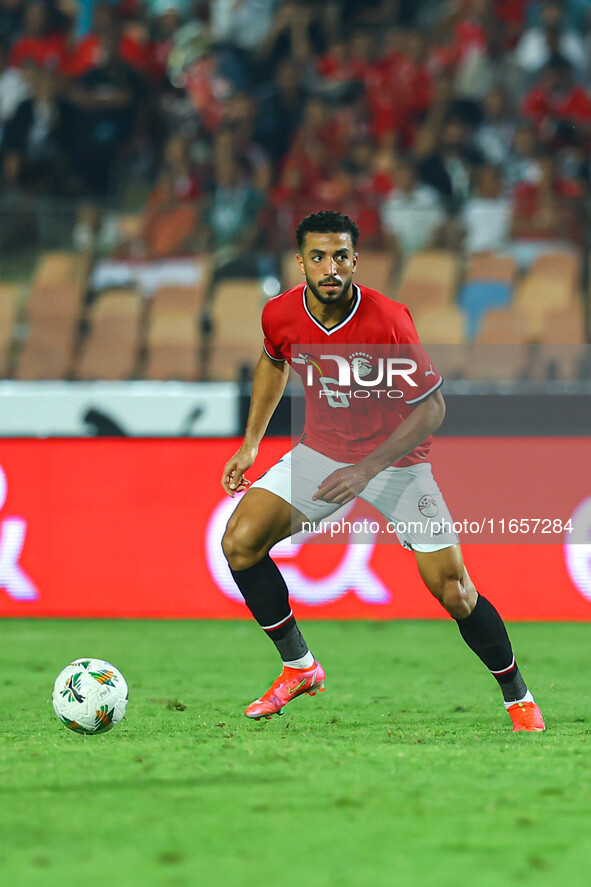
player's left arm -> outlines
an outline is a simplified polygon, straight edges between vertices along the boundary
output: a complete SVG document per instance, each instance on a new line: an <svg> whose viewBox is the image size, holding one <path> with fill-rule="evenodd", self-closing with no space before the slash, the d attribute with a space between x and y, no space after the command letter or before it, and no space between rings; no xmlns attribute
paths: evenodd
<svg viewBox="0 0 591 887"><path fill-rule="evenodd" d="M439 389L415 407L412 411L386 440L356 464L336 471L324 480L312 498L318 500L344 505L359 495L373 477L385 468L394 464L417 447L440 427L445 417L445 401Z"/></svg>

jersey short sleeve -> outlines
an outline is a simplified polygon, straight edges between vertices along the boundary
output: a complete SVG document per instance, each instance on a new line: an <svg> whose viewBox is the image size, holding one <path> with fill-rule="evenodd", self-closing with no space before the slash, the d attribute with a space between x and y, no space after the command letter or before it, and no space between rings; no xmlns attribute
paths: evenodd
<svg viewBox="0 0 591 887"><path fill-rule="evenodd" d="M286 360L286 356L281 352L281 335L280 326L274 318L275 311L273 310L272 299L265 306L262 313L261 322L264 338L264 349L266 353L272 360L281 361Z"/></svg>

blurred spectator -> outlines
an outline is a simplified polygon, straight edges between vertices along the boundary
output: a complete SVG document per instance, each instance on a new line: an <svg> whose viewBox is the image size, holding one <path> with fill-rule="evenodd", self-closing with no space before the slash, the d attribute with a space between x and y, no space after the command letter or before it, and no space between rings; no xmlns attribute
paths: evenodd
<svg viewBox="0 0 591 887"><path fill-rule="evenodd" d="M516 129L509 155L503 167L506 185L511 189L518 184L536 184L540 178L539 153L539 146L534 129L531 124L523 123Z"/></svg>
<svg viewBox="0 0 591 887"><path fill-rule="evenodd" d="M436 189L452 211L457 209L468 197L472 172L483 160L482 152L469 144L467 127L461 120L453 119L446 123L437 149L420 161L418 169L421 180Z"/></svg>
<svg viewBox="0 0 591 887"><path fill-rule="evenodd" d="M162 85L165 80L169 56L174 44L174 38L182 23L182 8L178 0L166 0L156 8L157 14L154 18L152 25L152 33L149 50L151 76L156 85Z"/></svg>
<svg viewBox="0 0 591 887"><path fill-rule="evenodd" d="M587 64L587 57L583 40L580 34L566 28L564 19L563 4L557 0L549 0L544 5L541 16L540 25L529 29L524 33L515 51L515 61L527 73L534 74L542 69L549 61L552 56L559 54L567 60L581 76L586 72Z"/></svg>
<svg viewBox="0 0 591 887"><path fill-rule="evenodd" d="M255 55L264 45L273 24L273 16L279 0L217 0L210 5L211 27L212 36L218 48L229 54L231 58L230 63L235 65L242 71L238 82L239 88L245 88L255 78L256 66Z"/></svg>
<svg viewBox="0 0 591 887"><path fill-rule="evenodd" d="M211 5L211 25L213 36L217 42L230 44L244 51L253 51L258 49L263 43L272 25L274 12L277 5L277 0L219 0Z"/></svg>
<svg viewBox="0 0 591 887"><path fill-rule="evenodd" d="M164 166L158 182L149 199L142 234L143 253L149 258L161 258L167 256L183 255L195 247L198 219L197 200L203 196L204 184L191 160L189 142L180 134L170 138L165 150Z"/></svg>
<svg viewBox="0 0 591 887"><path fill-rule="evenodd" d="M256 125L257 107L253 98L245 92L240 92L229 98L225 106L225 114L222 126L231 136L230 140L234 154L243 158L247 163L254 175L254 180L257 188L263 191L267 191L271 183L271 167L268 155L261 142L256 140Z"/></svg>
<svg viewBox="0 0 591 887"><path fill-rule="evenodd" d="M300 64L287 57L279 66L275 79L267 93L262 96L259 102L255 131L255 139L264 145L272 160L276 162L285 155L301 121L307 93L302 81Z"/></svg>
<svg viewBox="0 0 591 887"><path fill-rule="evenodd" d="M502 88L497 85L488 93L483 102L483 120L475 134L474 143L489 163L496 164L504 164L508 159L517 125L515 115L510 108L508 96Z"/></svg>
<svg viewBox="0 0 591 887"><path fill-rule="evenodd" d="M289 181L289 192L293 189L301 195L314 194L319 183L330 174L335 162L342 158L345 153L333 125L333 117L328 110L327 104L322 98L311 96L305 105L301 124L295 135L292 145L284 160L280 185L286 197L288 192L284 190Z"/></svg>
<svg viewBox="0 0 591 887"><path fill-rule="evenodd" d="M396 184L394 190L387 195L382 204L381 211L381 221L387 244L395 257L399 259L428 246L431 242L436 229L445 221L445 214L439 197L435 189L419 182L412 162L408 160L400 160L396 168Z"/></svg>
<svg viewBox="0 0 591 887"><path fill-rule="evenodd" d="M6 186L21 185L28 193L58 195L66 193L70 159L69 152L74 132L73 110L70 105L57 97L55 73L38 71L32 77L32 96L21 102L14 115L6 125L4 141L4 182Z"/></svg>
<svg viewBox="0 0 591 887"><path fill-rule="evenodd" d="M103 61L104 47L104 40L114 39L109 36L116 32L119 36L117 50L117 56L123 61L137 70L143 72L147 71L150 65L150 50L146 42L142 42L135 36L129 33L121 33L117 20L116 9L111 3L101 3L95 7L94 11L92 32L75 45L67 64L66 71L67 75L72 78L82 77L88 71L101 65Z"/></svg>
<svg viewBox="0 0 591 887"><path fill-rule="evenodd" d="M346 163L354 179L356 191L370 203L377 203L394 189L395 183L396 154L391 146L385 145L375 148L369 137L356 142L351 148Z"/></svg>
<svg viewBox="0 0 591 887"><path fill-rule="evenodd" d="M554 148L579 142L591 134L591 97L585 88L574 83L572 68L568 61L561 56L553 56L546 65L539 81L525 97L522 108L523 114L536 124L538 137L544 142Z"/></svg>
<svg viewBox="0 0 591 887"><path fill-rule="evenodd" d="M371 118L370 126L374 137L380 142L386 134L396 132L403 148L408 148L414 140L417 128L433 102L434 94L433 80L427 65L426 40L420 32L412 31L401 36L399 30L391 30L387 48L377 67L368 67L365 76L365 81Z"/></svg>
<svg viewBox="0 0 591 887"><path fill-rule="evenodd" d="M67 67L68 49L66 35L55 30L50 15L50 7L40 0L29 0L24 10L23 33L13 44L10 55L10 62L12 66L21 67L27 62L31 62L40 68L52 69L65 72Z"/></svg>
<svg viewBox="0 0 591 887"><path fill-rule="evenodd" d="M465 232L465 249L467 253L494 251L500 251L506 248L511 228L511 201L503 192L503 180L500 168L492 164L483 164L475 174L476 182L475 193L468 199L462 210L461 217L462 225Z"/></svg>
<svg viewBox="0 0 591 887"><path fill-rule="evenodd" d="M484 53L488 42L488 31L495 17L492 0L468 0L459 7L463 10L454 26L452 42L455 50L455 64L460 63L472 55Z"/></svg>
<svg viewBox="0 0 591 887"><path fill-rule="evenodd" d="M141 100L145 93L145 82L135 70L119 57L120 34L114 29L101 36L100 63L74 82L70 89L70 97L77 110L77 122L74 148L77 170L81 177L84 193L95 198L103 198L112 193L114 166L122 148L129 142L132 136Z"/></svg>
<svg viewBox="0 0 591 887"><path fill-rule="evenodd" d="M263 203L264 195L254 184L252 172L245 158L235 156L225 142L216 146L216 182L211 200L209 213L202 232L207 247L213 250L216 277L234 273L252 273L256 258L252 249L260 242L260 230L258 226L258 215Z"/></svg>
<svg viewBox="0 0 591 887"><path fill-rule="evenodd" d="M30 93L30 88L23 71L9 65L8 52L0 43L0 150L3 143L4 129L7 122L13 115L19 105Z"/></svg>
<svg viewBox="0 0 591 887"><path fill-rule="evenodd" d="M478 100L483 99L493 88L498 87L502 89L515 100L521 98L525 88L525 78L523 72L514 61L513 54L507 51L507 37L503 23L497 18L489 22L487 29L487 41L485 46L477 48L461 59L455 70L455 90L457 95Z"/></svg>
<svg viewBox="0 0 591 887"><path fill-rule="evenodd" d="M324 18L331 16L331 4L320 5L306 0L282 0L277 8L270 27L267 32L263 43L259 45L256 56L258 81L264 83L272 79L276 70L285 59L291 59L302 65L312 65L315 56L320 56L326 49L327 43L324 33L335 33L336 28L324 28Z"/></svg>
<svg viewBox="0 0 591 887"><path fill-rule="evenodd" d="M13 42L22 29L24 6L23 0L0 0L0 44L4 47L9 47Z"/></svg>
<svg viewBox="0 0 591 887"><path fill-rule="evenodd" d="M570 242L576 242L580 239L581 231L577 223L575 203L574 199L580 196L580 188L577 183L565 180L560 177L555 158L549 154L539 157L540 178L536 183L526 183L516 186L514 193L514 205L512 225L512 236L514 240L512 250L521 267L526 267L540 254L554 248L563 248Z"/></svg>

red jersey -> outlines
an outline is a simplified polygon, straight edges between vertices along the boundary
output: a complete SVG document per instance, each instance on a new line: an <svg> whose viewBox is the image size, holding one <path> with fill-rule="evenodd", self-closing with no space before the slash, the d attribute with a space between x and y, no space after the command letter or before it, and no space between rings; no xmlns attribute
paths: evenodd
<svg viewBox="0 0 591 887"><path fill-rule="evenodd" d="M354 301L349 315L337 326L327 329L310 312L306 300L306 285L299 285L268 301L262 315L265 352L273 360L286 360L301 377L305 387L306 417L302 443L340 462L357 462L386 440L418 404L435 392L443 381L421 346L408 308L367 287L353 285ZM431 436L395 464L403 468L426 460L432 440ZM395 372L393 385L388 386L388 373L391 368ZM409 361L416 365L408 374Z"/></svg>

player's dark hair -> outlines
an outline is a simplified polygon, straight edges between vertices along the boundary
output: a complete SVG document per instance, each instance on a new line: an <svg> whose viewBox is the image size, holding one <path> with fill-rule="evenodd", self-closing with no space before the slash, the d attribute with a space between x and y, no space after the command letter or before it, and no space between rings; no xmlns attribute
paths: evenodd
<svg viewBox="0 0 591 887"><path fill-rule="evenodd" d="M355 250L359 236L359 230L355 222L346 215L333 211L321 211L316 213L306 216L299 224L296 230L296 237L298 245L301 251L307 233L347 233L350 235L353 247Z"/></svg>

